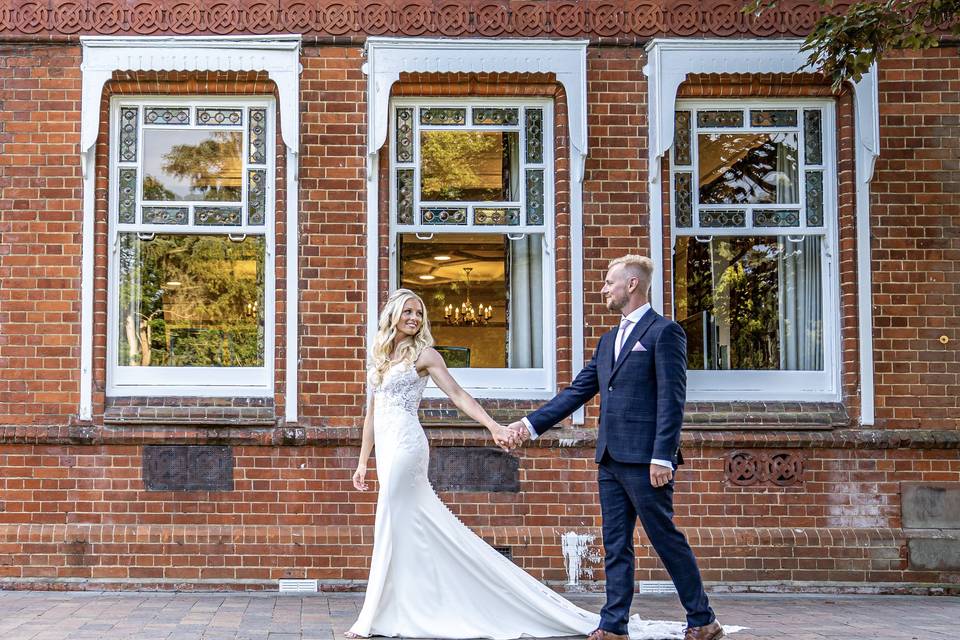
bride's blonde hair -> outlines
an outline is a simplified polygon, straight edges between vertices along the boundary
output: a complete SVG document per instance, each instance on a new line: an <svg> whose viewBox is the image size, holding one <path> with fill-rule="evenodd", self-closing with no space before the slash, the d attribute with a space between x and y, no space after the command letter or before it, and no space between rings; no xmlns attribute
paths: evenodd
<svg viewBox="0 0 960 640"><path fill-rule="evenodd" d="M433 346L434 342L431 332L426 306L421 298L411 290L402 288L394 291L388 299L379 316L378 329L371 352L369 367L374 384L380 384L391 363L390 357L393 350L393 342L398 332L397 326L401 319L404 306L411 299L418 301L423 311L422 323L418 332L413 337L406 337L397 345L396 352L399 359L410 364L414 363L424 349Z"/></svg>

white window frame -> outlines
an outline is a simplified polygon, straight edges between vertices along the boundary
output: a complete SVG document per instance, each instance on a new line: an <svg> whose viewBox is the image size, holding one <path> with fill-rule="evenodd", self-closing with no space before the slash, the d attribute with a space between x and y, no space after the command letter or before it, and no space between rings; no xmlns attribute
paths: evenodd
<svg viewBox="0 0 960 640"><path fill-rule="evenodd" d="M675 111L691 111L691 166L677 167L671 150L670 175L670 248L671 274L673 278L673 250L677 236L744 236L761 235L796 236L813 235L821 237L823 314L823 353L824 367L822 371L730 370L687 370L687 400L694 401L769 400L774 401L840 401L841 368L840 315L837 195L836 106L832 100L798 99L679 100L676 104ZM800 209L801 227L770 227L752 228L750 208L736 205L707 205L716 209L747 208L746 228L697 228L699 204L697 184L698 168L697 126L694 113L698 110L745 110L744 126L707 129L717 133L798 131L798 150L799 202L795 205L756 205L763 209ZM820 108L822 115L822 164L810 166L823 171L823 230L805 228L805 206L803 142L803 108ZM675 224L675 173L689 173L693 169L692 199L694 215L691 227L678 229ZM800 118L797 127L750 127L749 109L774 109L797 108ZM671 295L674 318L676 314L676 296Z"/></svg>
<svg viewBox="0 0 960 640"><path fill-rule="evenodd" d="M195 396L218 397L273 397L274 388L276 314L275 309L275 235L276 131L276 103L272 97L249 96L132 96L112 96L110 105L108 247L107 378L106 395L111 396ZM121 232L200 235L260 235L265 237L264 328L264 364L260 367L141 367L121 366L117 363L118 347L118 310L119 266L116 257ZM266 108L266 165L264 225L220 226L120 224L118 211L119 145L120 107L138 105L138 157L137 196L138 207L142 190L143 118L144 106L242 107L244 115L241 127L243 134L243 195L241 206L247 208L247 190L248 108ZM224 130L224 127L208 127L212 130Z"/></svg>
<svg viewBox="0 0 960 640"><path fill-rule="evenodd" d="M400 285L396 260L399 234L516 234L534 233L542 235L543 283L543 333L542 340L543 366L539 368L454 368L449 370L460 386L476 397L504 399L548 399L553 397L556 372L556 341L555 222L555 182L553 101L546 99L458 97L454 98L405 97L390 100L389 113L389 280L391 291ZM543 163L521 163L521 167L544 169L544 225L483 226L461 225L401 225L396 222L396 112L398 108L435 107L467 108L467 124L460 126L439 126L417 125L417 131L422 129L454 131L519 131L519 153L524 154L525 135L523 118L517 125L473 125L469 113L471 107L535 107L543 110ZM468 206L471 211L473 205L489 207L519 206L522 222L525 215L525 179L520 175L520 202L445 202L436 204L446 206ZM419 209L420 159L420 142L415 136L413 161L403 167L414 167L414 211ZM426 397L441 398L446 396L431 380L424 393ZM432 323L441 323L443 318L433 318Z"/></svg>

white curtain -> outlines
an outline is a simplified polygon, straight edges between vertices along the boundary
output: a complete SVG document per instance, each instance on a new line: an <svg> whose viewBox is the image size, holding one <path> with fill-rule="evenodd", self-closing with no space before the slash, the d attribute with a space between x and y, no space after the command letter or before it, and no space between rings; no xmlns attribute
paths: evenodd
<svg viewBox="0 0 960 640"><path fill-rule="evenodd" d="M821 255L820 238L807 236L799 243L782 236L779 240L783 248L779 257L780 320L779 325L781 370L823 370L823 361Z"/></svg>
<svg viewBox="0 0 960 640"><path fill-rule="evenodd" d="M777 204L795 204L799 202L798 191L798 173L796 139L793 135L781 134L774 138L777 149Z"/></svg>
<svg viewBox="0 0 960 640"><path fill-rule="evenodd" d="M509 240L509 296L507 314L509 368L538 368L543 366L543 293L541 235L526 234L521 240Z"/></svg>

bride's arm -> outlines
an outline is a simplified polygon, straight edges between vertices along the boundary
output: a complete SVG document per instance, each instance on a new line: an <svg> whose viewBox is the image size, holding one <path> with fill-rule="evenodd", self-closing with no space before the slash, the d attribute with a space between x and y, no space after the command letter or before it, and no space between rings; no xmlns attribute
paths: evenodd
<svg viewBox="0 0 960 640"><path fill-rule="evenodd" d="M505 449L509 449L512 442L513 432L494 421L473 397L463 390L449 372L440 354L434 348L428 348L423 350L416 364L418 370L426 370L437 386L451 399L458 409L489 430L497 444Z"/></svg>
<svg viewBox="0 0 960 640"><path fill-rule="evenodd" d="M368 400L363 425L360 454L357 468L353 476L353 486L359 490L364 491L368 489L368 485L365 481L365 476L370 455L373 448L373 423L374 395L371 393Z"/></svg>

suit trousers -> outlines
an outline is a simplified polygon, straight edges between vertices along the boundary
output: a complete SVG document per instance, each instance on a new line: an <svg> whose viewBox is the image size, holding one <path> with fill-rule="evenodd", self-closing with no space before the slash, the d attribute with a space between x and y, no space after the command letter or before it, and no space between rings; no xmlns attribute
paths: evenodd
<svg viewBox="0 0 960 640"><path fill-rule="evenodd" d="M670 576L686 611L688 626L695 627L711 623L715 618L704 590L700 573L693 553L685 537L673 524L673 480L663 487L655 488L650 484L650 464L619 463L604 453L598 468L599 495L602 513L602 531L605 550L606 602L601 612L601 628L616 634L626 634L630 608L634 591L635 562L634 535L636 521L638 517L650 541Z"/></svg>

